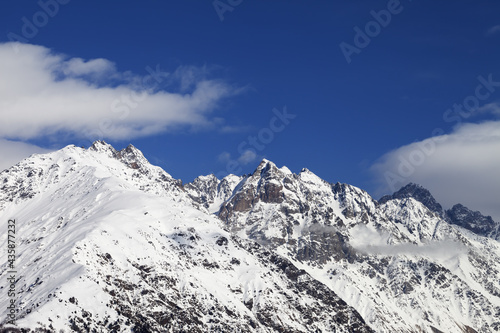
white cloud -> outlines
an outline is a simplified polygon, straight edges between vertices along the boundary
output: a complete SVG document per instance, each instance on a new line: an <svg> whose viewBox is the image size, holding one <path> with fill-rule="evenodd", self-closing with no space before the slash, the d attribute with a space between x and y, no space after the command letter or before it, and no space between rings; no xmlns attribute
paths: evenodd
<svg viewBox="0 0 500 333"><path fill-rule="evenodd" d="M244 165L248 164L256 160L257 156L257 154L252 150L245 150L242 155L238 158L238 162Z"/></svg>
<svg viewBox="0 0 500 333"><path fill-rule="evenodd" d="M23 159L35 153L46 153L50 151L31 144L26 143L7 140L0 138L0 156L3 158L0 158L0 172L11 167L16 164Z"/></svg>
<svg viewBox="0 0 500 333"><path fill-rule="evenodd" d="M64 63L63 73L69 76L79 76L87 74L99 73L108 72L114 72L115 68L113 63L105 59L95 59L87 61L83 59L79 58L72 58Z"/></svg>
<svg viewBox="0 0 500 333"><path fill-rule="evenodd" d="M491 121L477 124L468 123L457 127L451 134L434 137L398 148L386 154L371 167L379 184L377 194L390 193L409 182L418 183L430 190L437 200L447 208L457 203L461 203L473 210L478 210L487 215L491 215L495 221L500 221L500 121Z"/></svg>
<svg viewBox="0 0 500 333"><path fill-rule="evenodd" d="M222 98L235 94L237 90L220 81L205 79L201 73L205 71L192 68L183 68L176 71L170 76L154 65L144 71L144 78L126 73L117 72L113 63L104 59L85 60L57 54L42 46L16 43L2 43L0 47L0 115L3 119L0 123L0 137L23 140L65 133L75 137L93 140L98 138L119 139L129 139L164 132L178 126L189 126L197 128L211 125L210 112L215 109ZM164 90L166 82L170 84L175 80L180 88L172 92ZM115 80L112 84L103 82L105 78Z"/></svg>

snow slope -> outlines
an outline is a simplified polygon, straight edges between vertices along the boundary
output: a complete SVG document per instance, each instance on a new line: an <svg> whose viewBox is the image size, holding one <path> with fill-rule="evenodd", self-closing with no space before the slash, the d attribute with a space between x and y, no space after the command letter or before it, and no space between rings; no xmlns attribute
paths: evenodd
<svg viewBox="0 0 500 333"><path fill-rule="evenodd" d="M497 239L498 223L460 205L445 213L428 190L412 183L377 202L367 192L347 184L330 184L305 168L298 174L264 159L252 174L244 176L230 175L220 180L212 175L199 177L191 183L183 184L158 167L152 166L133 145L118 151L101 140L88 149L71 146L49 154L32 156L0 174L0 248L7 249L7 219L16 219L16 276L17 326L25 328L72 332L427 332L494 332L500 330L500 248ZM7 255L2 250L0 260L0 293L7 295ZM0 300L0 323L5 324L9 299L3 296Z"/></svg>
<svg viewBox="0 0 500 333"><path fill-rule="evenodd" d="M2 189L0 197L0 230L7 230L7 219L14 218L17 224L16 297L18 326L31 329L42 328L52 331L83 332L204 332L213 331L236 332L272 332L276 331L299 332L372 332L357 311L350 307L331 290L283 257L252 241L239 238L224 230L219 219L200 206L179 182L158 167L151 166L138 150L130 146L120 152L103 142L97 142L88 150L73 146L45 155L34 155L0 174ZM1 292L5 293L7 268L6 257L3 251L0 260ZM9 299L2 297L0 301L0 318L4 320ZM0 247L6 248L7 235L3 231L0 235ZM234 184L238 179L227 179Z"/></svg>
<svg viewBox="0 0 500 333"><path fill-rule="evenodd" d="M218 215L224 221L226 229L244 238L253 239L280 253L330 288L349 304L354 307L373 328L381 332L491 332L500 330L500 249L497 241L474 233L459 226L448 223L437 203L428 191L413 184L380 202L375 201L364 191L346 184L329 184L305 168L298 174L283 172L270 161L264 160L251 176L242 181L229 199L222 205Z"/></svg>

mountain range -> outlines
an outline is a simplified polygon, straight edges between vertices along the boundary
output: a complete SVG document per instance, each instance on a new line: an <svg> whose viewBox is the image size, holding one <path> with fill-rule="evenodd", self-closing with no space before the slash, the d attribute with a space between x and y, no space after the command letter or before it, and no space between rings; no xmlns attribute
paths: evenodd
<svg viewBox="0 0 500 333"><path fill-rule="evenodd" d="M211 175L198 177L193 182L184 184L159 167L151 165L139 150L131 145L119 151L103 141L97 141L88 149L72 146L47 154L36 154L0 173L0 278L0 332L291 332L495 332L500 330L500 270L499 223L458 203L446 211L426 189L416 184L408 184L395 193L376 200L363 190L348 184L326 182L306 168L296 174L265 159L249 175L229 175L221 179ZM9 220L15 220L16 263L11 267L7 258ZM15 301L16 325L8 324L10 300ZM15 278L15 296L7 297L10 284L7 279L13 274Z"/></svg>

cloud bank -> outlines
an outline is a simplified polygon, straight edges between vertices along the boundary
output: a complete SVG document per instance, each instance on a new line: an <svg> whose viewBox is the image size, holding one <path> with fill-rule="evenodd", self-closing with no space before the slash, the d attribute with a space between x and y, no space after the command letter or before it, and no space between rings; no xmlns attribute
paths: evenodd
<svg viewBox="0 0 500 333"><path fill-rule="evenodd" d="M400 147L382 156L371 168L379 185L377 194L390 193L404 185L410 182L418 183L430 190L437 200L447 208L457 203L461 203L473 210L479 210L483 214L492 216L495 221L500 221L500 121L488 121L479 124L468 123L458 126L451 134L432 137L424 140ZM484 109L494 114L499 110L498 104L488 104Z"/></svg>
<svg viewBox="0 0 500 333"><path fill-rule="evenodd" d="M163 72L159 65L145 67L144 76L139 76L126 72L119 72L111 61L104 59L85 60L80 58L71 58L62 54L56 54L46 47L19 43L1 43L0 48L0 115L3 119L0 123L0 138L24 140L63 134L90 140L101 138L124 140L156 134L167 131L179 126L185 126L197 128L213 125L210 114L222 99L237 93L236 89L221 81L205 79L204 70L191 67L182 67L171 73Z"/></svg>

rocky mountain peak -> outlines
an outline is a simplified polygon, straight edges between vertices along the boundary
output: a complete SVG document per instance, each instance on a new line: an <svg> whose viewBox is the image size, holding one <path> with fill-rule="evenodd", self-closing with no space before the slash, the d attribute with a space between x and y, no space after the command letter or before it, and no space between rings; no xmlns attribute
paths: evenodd
<svg viewBox="0 0 500 333"><path fill-rule="evenodd" d="M370 195L366 191L351 185L343 183L337 183L332 186L332 191L336 200L338 200L344 216L348 218L358 218L364 222L368 221L369 216L373 214L376 208L376 203Z"/></svg>
<svg viewBox="0 0 500 333"><path fill-rule="evenodd" d="M210 213L215 213L220 209L220 205L228 199L232 195L234 190L244 177L242 177L231 174L219 180L214 174L204 176L200 176L191 182L184 185L184 189L195 203L198 208L204 207Z"/></svg>
<svg viewBox="0 0 500 333"><path fill-rule="evenodd" d="M129 167L133 169L140 169L149 164L148 160L146 159L141 151L131 144L122 150L118 151L111 145L102 140L97 140L90 146L88 150L100 153L104 153L109 157L114 158L120 161Z"/></svg>
<svg viewBox="0 0 500 333"><path fill-rule="evenodd" d="M208 184L206 183L213 184L218 184L220 180L213 174L208 174L210 175L200 176L199 176L193 180L193 182L189 184L195 185Z"/></svg>
<svg viewBox="0 0 500 333"><path fill-rule="evenodd" d="M141 151L137 149L137 148L130 144L129 146L115 153L114 157L118 159L124 163L128 166L133 169L139 169L143 166L149 164L148 160L144 156Z"/></svg>
<svg viewBox="0 0 500 333"><path fill-rule="evenodd" d="M117 153L116 149L114 147L102 140L97 140L90 146L88 150L91 151L99 152L100 153L104 153L109 156L112 157Z"/></svg>
<svg viewBox="0 0 500 333"><path fill-rule="evenodd" d="M499 224L494 221L490 216L486 216L482 215L479 211L473 211L461 204L456 204L450 209L445 212L446 216L450 223L463 227L475 233L480 235L494 238L498 238Z"/></svg>
<svg viewBox="0 0 500 333"><path fill-rule="evenodd" d="M277 172L279 170L276 165L272 162L266 159L263 159L259 164L255 171L253 172L252 177L258 177L262 178L271 176Z"/></svg>
<svg viewBox="0 0 500 333"><path fill-rule="evenodd" d="M193 200L197 203L207 208L214 200L217 194L218 184L219 186L220 181L215 175L211 174L206 176L200 176L195 179L190 183L185 184L184 188Z"/></svg>
<svg viewBox="0 0 500 333"><path fill-rule="evenodd" d="M399 199L412 198L420 202L430 210L441 215L443 212L442 206L437 202L430 192L430 191L420 185L413 183L409 183L403 187L393 194L384 196L377 201L381 204L393 199Z"/></svg>

